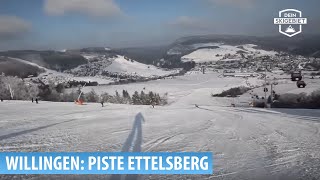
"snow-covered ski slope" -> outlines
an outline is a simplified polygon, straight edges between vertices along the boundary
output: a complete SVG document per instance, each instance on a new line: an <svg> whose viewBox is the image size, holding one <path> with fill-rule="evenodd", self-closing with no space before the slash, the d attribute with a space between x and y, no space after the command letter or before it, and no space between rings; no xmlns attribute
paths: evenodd
<svg viewBox="0 0 320 180"><path fill-rule="evenodd" d="M83 75L83 74L91 77L92 73L100 75L103 74L111 74L115 76L118 75L130 77L134 78L135 77L151 78L152 77L160 77L178 73L180 70L170 70L162 69L153 65L149 65L142 63L121 55L116 55L112 57L108 57L97 54L82 54L88 60L88 64L81 65L71 70L72 74L79 75Z"/></svg>
<svg viewBox="0 0 320 180"><path fill-rule="evenodd" d="M109 72L122 74L135 75L144 77L161 76L169 75L177 72L175 71L166 71L162 69L156 67L152 65L148 65L129 59L127 59L123 56L118 56L112 60L112 64L110 65L106 68L104 70Z"/></svg>
<svg viewBox="0 0 320 180"><path fill-rule="evenodd" d="M213 73L202 74L199 72L195 72L182 76L178 76L173 78L165 79L160 79L155 81L151 81L140 83L106 86L90 87L86 87L82 90L86 93L89 92L93 89L96 93L100 94L105 93L114 94L117 90L120 94L123 90L127 90L131 95L136 91L140 92L143 91L147 93L151 91L162 94L163 95L167 93L169 97L169 102L173 102L183 104L181 105L188 103L188 105L197 103L202 104L205 102L210 101L210 97L211 93L219 93L223 90L226 90L230 88L239 86L246 85L246 80L241 78L222 78L220 73ZM262 82L255 78L248 79L254 84L261 84ZM196 96L191 94L196 93ZM188 98L192 98L189 101Z"/></svg>
<svg viewBox="0 0 320 180"><path fill-rule="evenodd" d="M295 179L309 177L319 178L320 158L319 144L320 110L268 110L233 108L210 106L200 106L200 110L192 106L173 106L152 108L145 106L109 105L102 109L98 104L89 104L85 106L76 106L72 103L57 103L41 102L37 105L29 102L6 102L0 104L1 123L0 140L0 151L108 151L115 152L121 150L132 128L135 116L141 111L146 123L142 124L143 141L141 145L142 151L156 152L161 151L189 151L193 152L202 151L214 152L214 174L210 176L166 176L146 176L145 179L268 179ZM95 178L90 176L82 179ZM37 180L45 177L38 177Z"/></svg>
<svg viewBox="0 0 320 180"><path fill-rule="evenodd" d="M230 55L235 57L232 58L241 58L240 54L242 53L243 54L255 56L256 57L269 55L267 56L273 56L277 54L277 52L273 51L268 51L260 49L255 49L256 45L252 44L237 45L237 46L223 44L215 43L210 43L208 44L203 44L195 45L195 48L203 47L208 46L219 47L217 48L205 48L199 49L189 54L182 57L182 61L195 61L196 63L211 62L215 62L221 60L226 55Z"/></svg>
<svg viewBox="0 0 320 180"><path fill-rule="evenodd" d="M35 105L30 102L6 101L0 104L0 151L107 151L116 152L125 149L128 137L132 132L133 127L137 125L136 116L141 112L144 122L140 121L142 130L142 137L135 140L137 149L146 152L168 151L172 152L185 151L192 152L205 151L214 152L214 175L158 176L141 176L142 179L264 179L320 179L320 110L281 109L227 108L233 99L227 98L211 98L209 94L220 92L225 89L247 83L243 78L222 78L217 74L192 74L174 79L170 79L118 86L122 89L131 87L131 91L143 89L168 92L171 101L169 105L161 107L140 106L108 104L103 108L98 104L89 104L82 106L78 106L73 103L63 103L41 102ZM26 176L22 179L109 179L109 176ZM105 90L111 88L116 89L117 86L104 86ZM251 83L260 83L259 80L249 79ZM10 180L11 176L0 176L0 179L5 178ZM194 104L200 105L197 109Z"/></svg>

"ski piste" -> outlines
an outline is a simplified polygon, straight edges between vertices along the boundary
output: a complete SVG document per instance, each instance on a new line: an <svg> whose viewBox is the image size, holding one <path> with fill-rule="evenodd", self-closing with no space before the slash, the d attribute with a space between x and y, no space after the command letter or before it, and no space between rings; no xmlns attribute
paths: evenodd
<svg viewBox="0 0 320 180"><path fill-rule="evenodd" d="M319 2L315 0L300 2L296 0L289 1L217 0L134 1L106 0L40 0L36 1L0 0L0 179L43 180L83 180L235 180L315 180L320 178L320 65Z"/></svg>

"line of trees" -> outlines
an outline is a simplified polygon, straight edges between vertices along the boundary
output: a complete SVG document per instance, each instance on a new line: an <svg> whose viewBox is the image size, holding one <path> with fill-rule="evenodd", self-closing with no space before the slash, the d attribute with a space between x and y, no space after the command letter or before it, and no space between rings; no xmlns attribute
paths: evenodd
<svg viewBox="0 0 320 180"><path fill-rule="evenodd" d="M104 102L102 103L122 104L143 105L166 105L167 103L167 98L166 96L162 96L162 97L158 94L151 91L148 93L143 92L145 91L141 91L139 94L136 90L133 95L129 95L128 91L124 90L120 93L116 90L115 95L111 95L107 93L104 93L100 95L98 94L93 90L89 91L91 92L86 93L82 93L81 97L79 98L81 99L85 102L94 103L99 103ZM81 91L80 88L78 90L69 92L69 93L65 92L59 93L56 90L52 90L48 97L47 98L48 101L63 102L74 102L78 97Z"/></svg>
<svg viewBox="0 0 320 180"><path fill-rule="evenodd" d="M212 97L236 97L245 93L250 90L252 89L247 87L242 86L240 87L238 87L232 88L228 90L223 91L222 93L216 94L212 94Z"/></svg>
<svg viewBox="0 0 320 180"><path fill-rule="evenodd" d="M44 101L63 102L73 102L78 99L78 97L81 91L80 87L76 90L69 92L66 91L63 84L56 85L53 83L46 84L42 83L37 84L35 83L27 82L19 78L15 77L0 75L0 98L7 100L13 99L14 100L31 100L31 98L37 98ZM147 105L163 105L167 104L167 99L166 95L161 97L160 95L154 92L145 93L144 91L139 92L135 92L131 96L128 91L124 90L120 93L116 90L115 95L111 95L107 93L99 95L93 90L87 93L82 93L80 98L86 102L99 103L101 102L119 104Z"/></svg>
<svg viewBox="0 0 320 180"><path fill-rule="evenodd" d="M272 107L279 108L304 108L319 109L320 107L320 89L318 90L316 90L309 94L304 93L296 94L289 94L291 93L286 94L282 94L275 98L275 102L272 105Z"/></svg>
<svg viewBox="0 0 320 180"><path fill-rule="evenodd" d="M167 104L167 97L165 96L162 97L158 94L151 91L148 94L143 91L140 92L136 91L131 95L125 90L122 91L122 94L117 91L116 90L115 95L111 95L107 93L105 93L99 96L93 89L91 92L83 94L82 99L86 102L104 102L118 104L123 104L144 105L163 105Z"/></svg>

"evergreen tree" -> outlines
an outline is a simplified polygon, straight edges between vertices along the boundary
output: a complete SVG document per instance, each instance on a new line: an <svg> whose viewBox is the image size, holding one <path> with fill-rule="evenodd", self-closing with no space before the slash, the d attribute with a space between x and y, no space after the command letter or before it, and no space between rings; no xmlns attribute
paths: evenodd
<svg viewBox="0 0 320 180"><path fill-rule="evenodd" d="M115 95L116 103L122 104L123 102L121 97L118 91L116 91L116 97Z"/></svg>
<svg viewBox="0 0 320 180"><path fill-rule="evenodd" d="M138 93L136 90L132 96L132 103L135 105L140 105L141 103L141 101L139 93Z"/></svg>
<svg viewBox="0 0 320 180"><path fill-rule="evenodd" d="M155 105L155 99L154 94L151 90L148 95L148 101L149 103L147 104L151 105Z"/></svg>
<svg viewBox="0 0 320 180"><path fill-rule="evenodd" d="M123 103L127 104L131 102L131 98L128 92L129 91L123 90Z"/></svg>
<svg viewBox="0 0 320 180"><path fill-rule="evenodd" d="M161 101L161 98L159 94L156 94L155 99L155 103L156 105L160 105Z"/></svg>
<svg viewBox="0 0 320 180"><path fill-rule="evenodd" d="M122 91L123 97L123 98L127 98L127 94L126 90L124 90Z"/></svg>
<svg viewBox="0 0 320 180"><path fill-rule="evenodd" d="M147 97L145 93L143 92L145 91L141 91L140 98L141 103L142 105L146 105L147 103Z"/></svg>

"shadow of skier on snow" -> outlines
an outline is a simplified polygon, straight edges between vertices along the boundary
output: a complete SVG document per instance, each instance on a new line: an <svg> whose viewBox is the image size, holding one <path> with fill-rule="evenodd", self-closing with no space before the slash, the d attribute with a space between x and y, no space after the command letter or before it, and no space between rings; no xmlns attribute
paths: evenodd
<svg viewBox="0 0 320 180"><path fill-rule="evenodd" d="M142 122L146 121L145 120L142 114L140 113L136 115L132 130L129 135L127 139L122 148L122 152L139 152L141 151L142 139Z"/></svg>
<svg viewBox="0 0 320 180"><path fill-rule="evenodd" d="M131 131L122 148L121 152L141 152L142 138L142 123L146 121L145 120L142 114L143 113L138 113L135 118L133 125L133 127ZM112 175L110 179L111 180L123 180L121 179L130 180L138 180L139 175Z"/></svg>

